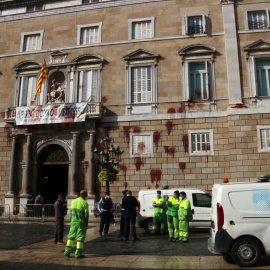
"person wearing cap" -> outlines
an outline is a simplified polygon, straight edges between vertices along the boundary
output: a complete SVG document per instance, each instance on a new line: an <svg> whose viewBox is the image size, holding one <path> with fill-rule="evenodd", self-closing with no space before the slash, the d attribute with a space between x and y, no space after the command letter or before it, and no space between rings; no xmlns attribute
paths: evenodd
<svg viewBox="0 0 270 270"><path fill-rule="evenodd" d="M75 257L78 258L83 258L85 257L82 253L84 242L86 235L89 218L89 206L87 202L85 200L87 196L87 191L83 189L80 193L80 197L77 198L72 201L70 208L70 212L71 224L67 242L64 254L65 256L70 257L70 255L71 249L77 234L77 247L75 253Z"/></svg>
<svg viewBox="0 0 270 270"><path fill-rule="evenodd" d="M104 235L108 237L109 228L110 224L110 221L112 217L112 213L114 209L114 205L112 199L110 198L110 194L109 192L105 192L105 197L101 198L98 204L98 209L100 216L100 227L99 234L101 237L104 229ZM104 227L105 224L105 229Z"/></svg>
<svg viewBox="0 0 270 270"><path fill-rule="evenodd" d="M120 230L119 237L124 237L125 221L124 210L125 210L122 206L122 199L120 203L121 211L120 226ZM123 199L126 195L128 190L123 190L122 193L123 195Z"/></svg>

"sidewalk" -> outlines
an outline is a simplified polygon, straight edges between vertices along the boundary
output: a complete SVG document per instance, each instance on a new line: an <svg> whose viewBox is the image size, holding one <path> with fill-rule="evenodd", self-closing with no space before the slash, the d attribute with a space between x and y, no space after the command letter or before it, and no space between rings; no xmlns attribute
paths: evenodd
<svg viewBox="0 0 270 270"><path fill-rule="evenodd" d="M152 236L145 234L143 230L138 229L139 242L124 242L118 237L119 229L119 224L110 227L110 233L109 237L98 237L98 223L91 223L88 229L83 252L86 258L82 259L78 259L74 258L75 247L72 249L71 258L63 256L64 246L58 246L53 243L53 237L54 223L35 223L31 224L27 223L2 223L0 225L2 238L0 257L0 269L51 269L86 269L104 269L108 270L113 269L138 269L142 268L149 269L242 269L235 265L226 263L221 256L213 256L207 249L207 239L208 235L205 233L192 233L189 244L171 243L166 242L167 237L163 236ZM269 269L270 263L270 259L263 259L259 267L251 269ZM18 230L19 226L23 231L14 236L11 230ZM66 225L64 241L66 241L69 227ZM8 239L13 242L8 243Z"/></svg>

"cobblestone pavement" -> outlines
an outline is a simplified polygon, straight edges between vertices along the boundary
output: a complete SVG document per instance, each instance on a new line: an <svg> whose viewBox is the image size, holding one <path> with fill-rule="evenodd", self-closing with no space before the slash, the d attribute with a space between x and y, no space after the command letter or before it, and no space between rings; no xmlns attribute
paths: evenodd
<svg viewBox="0 0 270 270"><path fill-rule="evenodd" d="M167 243L167 236L152 236L145 234L143 230L138 229L139 242L124 242L118 237L119 229L119 223L115 226L111 226L109 237L98 237L98 223L91 223L88 227L84 248L85 259L74 259L75 246L72 250L71 257L68 258L63 255L64 247L53 244L54 227L54 223L50 222L46 223L4 222L0 224L0 270L11 270L15 269L24 270L32 269L57 270L84 270L88 269L95 270L125 269L129 268L135 270L144 268L148 270L155 269L242 269L234 264L229 264L224 261L222 257L212 255L207 249L208 232L202 231L192 231L189 244L173 243ZM264 257L258 266L251 269L270 269L270 259ZM64 241L66 241L69 227L66 224Z"/></svg>

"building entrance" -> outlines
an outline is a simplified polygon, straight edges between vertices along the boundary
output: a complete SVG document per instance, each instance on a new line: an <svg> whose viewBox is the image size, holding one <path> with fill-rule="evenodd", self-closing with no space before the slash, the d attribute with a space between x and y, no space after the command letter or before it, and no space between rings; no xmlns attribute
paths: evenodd
<svg viewBox="0 0 270 270"><path fill-rule="evenodd" d="M57 199L59 194L67 195L68 191L68 179L69 161L68 156L64 148L58 145L49 145L42 151L39 157L38 189L40 194L43 196L45 204L54 204Z"/></svg>

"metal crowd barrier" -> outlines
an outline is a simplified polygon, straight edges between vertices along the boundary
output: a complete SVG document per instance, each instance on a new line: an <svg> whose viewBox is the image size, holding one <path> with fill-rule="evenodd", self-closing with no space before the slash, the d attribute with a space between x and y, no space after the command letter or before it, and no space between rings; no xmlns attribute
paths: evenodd
<svg viewBox="0 0 270 270"><path fill-rule="evenodd" d="M6 204L2 204L4 205L0 205L0 219L9 220L10 222L10 205Z"/></svg>
<svg viewBox="0 0 270 270"><path fill-rule="evenodd" d="M15 221L16 219L18 220L22 218L41 219L42 219L43 213L43 206L40 204L16 204L14 209Z"/></svg>

